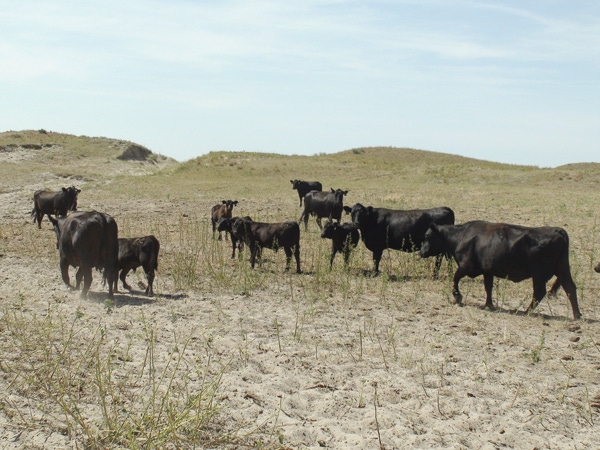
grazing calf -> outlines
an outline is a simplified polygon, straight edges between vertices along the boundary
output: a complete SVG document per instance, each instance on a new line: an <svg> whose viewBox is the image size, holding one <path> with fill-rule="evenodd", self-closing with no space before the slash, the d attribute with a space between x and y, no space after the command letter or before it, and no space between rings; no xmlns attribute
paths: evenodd
<svg viewBox="0 0 600 450"><path fill-rule="evenodd" d="M339 224L338 222L327 221L324 226L321 237L332 240L332 248L330 260L330 268L331 270L336 253L339 252L344 255L344 262L347 269L348 266L350 253L358 244L360 237L360 233L354 226L352 223Z"/></svg>
<svg viewBox="0 0 600 450"><path fill-rule="evenodd" d="M554 295L561 285L570 300L575 320L582 316L578 307L576 288L570 272L569 255L569 239L566 230L556 227L527 227L502 223L493 223L481 221L473 221L458 225L432 225L427 232L420 253L423 258L444 253L450 253L459 265L454 275L453 295L457 303L462 303L462 295L459 289L459 282L464 276L475 277L483 274L486 294L486 307L494 309L492 298L493 280L495 276L517 282L530 278L533 280L533 299L527 310L532 311L547 293L546 283L556 274L556 280L549 293Z"/></svg>
<svg viewBox="0 0 600 450"><path fill-rule="evenodd" d="M317 181L306 181L295 179L290 181L294 190L297 190L300 201L300 206L302 206L302 200L308 192L313 190L318 191L322 191L322 184Z"/></svg>
<svg viewBox="0 0 600 450"><path fill-rule="evenodd" d="M425 234L432 223L439 224L454 224L454 213L449 207L443 207L421 210L396 210L381 208L366 207L358 203L351 208L345 206L344 210L351 215L353 224L360 229L362 239L367 249L372 251L373 256L375 273L379 273L379 265L384 250L388 248L408 252L418 251L421 247ZM443 254L437 257L434 269L434 277L437 277L441 264Z"/></svg>
<svg viewBox="0 0 600 450"><path fill-rule="evenodd" d="M63 187L61 191L55 192L43 190L39 190L34 193L34 207L31 213L32 220L38 223L38 228L41 229L41 222L45 213L50 219L50 215L62 216L66 216L69 211L76 211L77 207L77 196L81 191L73 186L66 188Z"/></svg>
<svg viewBox="0 0 600 450"><path fill-rule="evenodd" d="M160 248L160 242L152 235L148 236L132 238L118 238L118 270L121 272L119 277L125 289L131 290L131 286L126 283L126 277L130 270L135 270L142 265L148 283L144 293L149 296L153 296L153 283L158 265L157 261ZM117 291L117 280L115 277L114 284L114 290Z"/></svg>
<svg viewBox="0 0 600 450"><path fill-rule="evenodd" d="M307 230L308 219L310 215L315 215L317 223L320 229L322 229L321 220L323 217L340 221L342 212L344 210L343 201L343 197L349 192L338 189L334 190L332 187L330 192L312 191L305 196L304 203L304 210L298 222L304 221L305 225L305 230Z"/></svg>
<svg viewBox="0 0 600 450"><path fill-rule="evenodd" d="M249 247L251 254L250 262L253 269L257 258L260 257L261 248L269 248L276 251L282 246L286 255L286 272L290 267L292 253L296 259L297 273L301 273L300 262L300 229L298 223L293 221L277 223L269 223L255 222L242 218L235 221L232 227L232 231L244 241Z"/></svg>
<svg viewBox="0 0 600 450"><path fill-rule="evenodd" d="M231 237L232 249L232 254L231 259L235 258L235 251L237 247L239 255L243 248L244 241L237 234L233 232L232 228L234 221L241 218L239 217L235 217L229 218L223 217L218 220L217 227L217 231L222 232L224 231L229 233ZM244 219L251 221L253 220L249 216L245 216Z"/></svg>
<svg viewBox="0 0 600 450"><path fill-rule="evenodd" d="M68 216L55 219L49 216L54 228L57 238L57 247L59 251L60 267L63 282L72 289L68 272L69 266L78 267L76 275L76 284L75 289L79 289L83 277L84 284L81 294L81 298L86 298L92 281L92 268L101 269L109 284L109 298L113 298L113 287L117 277L118 251L118 228L116 223L110 215L94 211L88 212L75 212Z"/></svg>
<svg viewBox="0 0 600 450"><path fill-rule="evenodd" d="M213 234L216 232L218 220L223 217L228 218L232 218L232 211L234 206L238 204L238 201L226 200L222 200L222 204L218 204L213 206L211 210L211 220L212 224ZM218 239L221 240L221 232L219 232ZM226 233L226 239L227 237L227 231Z"/></svg>

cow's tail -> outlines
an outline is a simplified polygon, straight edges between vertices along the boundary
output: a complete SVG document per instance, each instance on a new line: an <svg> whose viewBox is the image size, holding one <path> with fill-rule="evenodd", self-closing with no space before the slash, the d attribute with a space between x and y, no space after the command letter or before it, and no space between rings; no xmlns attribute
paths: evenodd
<svg viewBox="0 0 600 450"><path fill-rule="evenodd" d="M31 211L30 215L33 223L34 221L35 223L37 215L36 212L36 208L34 207Z"/></svg>

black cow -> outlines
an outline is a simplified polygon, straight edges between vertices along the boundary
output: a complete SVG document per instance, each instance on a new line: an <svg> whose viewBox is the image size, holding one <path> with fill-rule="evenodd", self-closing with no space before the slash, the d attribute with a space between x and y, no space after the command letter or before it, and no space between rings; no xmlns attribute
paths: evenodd
<svg viewBox="0 0 600 450"><path fill-rule="evenodd" d="M75 212L68 216L55 219L49 216L54 228L57 238L57 247L59 251L60 267L63 282L72 289L68 272L69 266L78 267L76 275L76 284L75 289L79 289L83 277L84 284L81 294L81 298L86 298L92 281L92 268L101 269L109 284L109 298L113 298L113 286L117 279L118 249L118 226L110 215L94 211L88 212Z"/></svg>
<svg viewBox="0 0 600 450"><path fill-rule="evenodd" d="M50 219L50 215L62 216L66 216L69 211L76 211L77 207L77 196L81 191L72 185L71 187L65 188L63 187L61 191L57 192L42 190L37 190L34 194L34 207L31 213L32 220L38 223L38 228L41 228L41 222L45 213Z"/></svg>
<svg viewBox="0 0 600 450"><path fill-rule="evenodd" d="M226 200L222 200L222 204L214 205L211 209L211 220L212 224L213 234L216 232L218 220L223 217L230 218L232 217L232 211L234 206L238 204L238 201ZM218 239L221 240L221 232L219 232ZM226 237L227 239L227 232Z"/></svg>
<svg viewBox="0 0 600 450"><path fill-rule="evenodd" d="M300 262L300 228L297 222L292 221L277 223L269 223L255 222L242 218L236 220L232 226L232 231L244 241L249 247L251 254L250 261L253 269L258 255L260 259L260 253L262 248L269 248L276 251L282 246L286 255L286 272L290 267L292 253L296 259L297 273L301 273Z"/></svg>
<svg viewBox="0 0 600 450"><path fill-rule="evenodd" d="M239 236L233 232L232 228L234 221L241 217L235 217L229 218L223 217L218 220L217 227L217 231L222 232L224 231L229 233L231 237L232 249L232 254L231 259L235 258L235 251L237 247L239 255L243 248L243 239ZM249 216L248 215L243 218L249 221L253 220Z"/></svg>
<svg viewBox="0 0 600 450"><path fill-rule="evenodd" d="M366 207L358 203L351 208L345 206L344 210L351 215L354 226L360 229L361 237L367 248L373 253L374 267L375 274L379 273L379 265L384 250L388 248L408 252L418 251L421 247L425 234L432 223L439 224L454 224L454 212L447 207L419 210L396 210L381 208ZM442 255L439 256L434 269L434 278L438 274L442 259Z"/></svg>
<svg viewBox="0 0 600 450"><path fill-rule="evenodd" d="M546 284L555 274L557 278L550 291L553 296L562 284L570 301L575 319L579 319L581 315L578 306L576 288L570 272L569 257L569 239L566 230L556 227L539 227L535 228L501 223L493 223L482 221L472 221L461 225L431 226L427 233L420 253L423 258L446 252L452 254L459 266L454 275L453 295L457 303L462 303L462 296L459 290L459 282L464 276L475 277L483 274L486 294L486 307L493 309L492 292L494 276L517 282L530 278L533 280L533 299L527 310L531 312L546 295Z"/></svg>
<svg viewBox="0 0 600 450"><path fill-rule="evenodd" d="M320 229L322 229L321 220L323 217L340 221L343 209L343 196L349 192L338 189L334 190L332 187L330 192L312 191L306 194L304 201L304 210L300 217L299 222L305 221L305 230L307 230L308 219L310 215L315 215L317 223Z"/></svg>
<svg viewBox="0 0 600 450"><path fill-rule="evenodd" d="M599 263L595 266L594 270L598 273L600 273L600 263Z"/></svg>
<svg viewBox="0 0 600 450"><path fill-rule="evenodd" d="M149 296L153 296L153 283L158 265L157 261L160 248L160 242L152 235L133 238L118 238L118 270L121 272L119 277L125 289L131 290L131 286L126 283L126 277L130 270L135 270L141 265L145 273L148 285L145 290L145 294ZM118 280L115 276L114 285L114 290L117 291Z"/></svg>
<svg viewBox="0 0 600 450"><path fill-rule="evenodd" d="M357 245L360 238L360 234L357 228L351 223L340 224L336 222L327 221L324 226L321 234L321 238L332 239L332 248L330 260L330 268L331 270L336 253L339 252L344 255L345 266L348 267L349 257L351 252Z"/></svg>
<svg viewBox="0 0 600 450"><path fill-rule="evenodd" d="M300 201L300 206L302 206L302 200L306 195L308 193L313 190L318 191L322 191L322 184L317 181L304 181L296 179L294 180L289 180L292 184L293 189L297 190Z"/></svg>

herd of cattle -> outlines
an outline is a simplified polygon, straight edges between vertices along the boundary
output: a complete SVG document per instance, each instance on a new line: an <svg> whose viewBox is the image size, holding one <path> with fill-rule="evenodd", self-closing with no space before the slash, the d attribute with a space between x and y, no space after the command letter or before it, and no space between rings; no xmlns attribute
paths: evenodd
<svg viewBox="0 0 600 450"><path fill-rule="evenodd" d="M492 293L494 276L517 282L530 278L533 282L533 299L527 310L532 310L547 294L546 284L555 275L556 279L548 294L553 296L562 285L571 305L574 318L580 319L576 288L570 272L569 255L569 237L564 229L557 227L531 227L473 220L456 226L454 212L447 207L418 210L397 210L367 206L357 203L351 207L344 206L343 197L349 192L338 189L323 192L321 182L313 181L291 180L292 188L297 191L303 210L299 220L275 223L257 222L248 217L233 217L233 209L238 201L224 200L211 208L212 235L225 233L231 237L232 259L247 244L253 269L264 248L276 250L283 247L286 257L286 271L290 268L292 255L296 262L296 271L300 274L300 224L303 220L306 231L310 216L315 216L322 237L332 240L330 268L337 253L342 253L347 267L351 251L361 239L372 253L375 275L378 271L384 249L393 249L408 252L418 251L423 258L435 256L434 277L437 277L443 257L453 258L458 265L453 278L453 296L458 305L463 301L458 285L462 278L483 275L487 307L493 310ZM151 296L160 245L154 235L127 239L118 238L118 226L110 215L94 211L77 212L78 189L69 186L58 192L36 191L31 216L40 229L43 216L47 215L53 224L60 256L60 269L64 283L71 288L68 271L69 265L77 268L75 289L79 289L82 279L84 283L81 296L85 298L92 282L92 269L101 269L112 299L119 277L125 289L132 289L126 282L128 272L142 266L148 282L145 293ZM350 215L352 222L340 223L343 211ZM320 223L322 218L328 219L324 226ZM600 273L600 263L594 270Z"/></svg>

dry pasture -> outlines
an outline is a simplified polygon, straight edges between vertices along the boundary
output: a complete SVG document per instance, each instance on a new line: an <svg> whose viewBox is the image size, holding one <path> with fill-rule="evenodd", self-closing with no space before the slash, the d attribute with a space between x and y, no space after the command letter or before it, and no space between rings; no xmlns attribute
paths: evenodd
<svg viewBox="0 0 600 450"><path fill-rule="evenodd" d="M545 448L570 449L599 447L600 372L600 276L591 270L600 257L598 223L600 164L581 164L552 168L513 166L412 149L382 148L355 149L332 155L294 156L218 151L180 164L156 154L141 162L117 159L132 143L106 138L78 137L41 130L0 133L0 440L2 448L388 448ZM463 280L464 308L451 303L452 264L445 262L441 279L432 280L433 261L394 251L385 252L379 277L370 277L371 255L360 243L346 272L340 254L329 272L330 242L321 239L313 218L301 236L302 274L284 273L284 252L263 251L263 265L251 271L247 254L232 260L230 242L213 240L209 216L211 206L226 198L240 201L233 213L264 221L298 220L301 210L289 179L321 180L323 187L349 189L345 202L406 209L447 205L455 211L458 223L474 219L564 227L570 235L572 270L584 319L575 322L563 290L555 299L545 299L532 315L520 314L531 301L532 284L497 280L494 292L497 312L480 309L485 295L481 278ZM65 288L60 278L55 236L46 218L40 231L30 220L33 191L73 185L80 187L79 208L103 210L118 220L120 237L153 234L162 242L154 298L144 297L142 270L127 277L135 291L118 293L110 303L96 273L87 301Z"/></svg>

